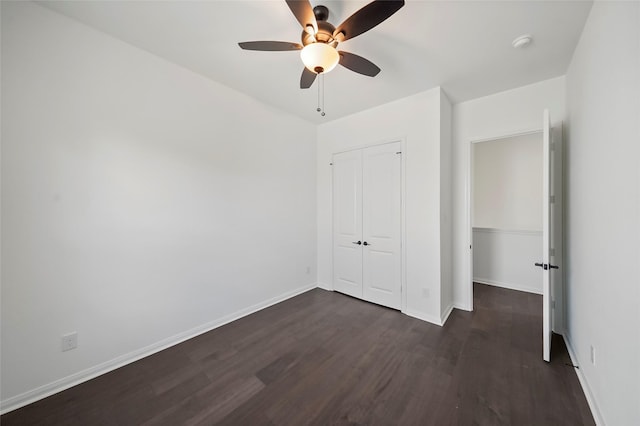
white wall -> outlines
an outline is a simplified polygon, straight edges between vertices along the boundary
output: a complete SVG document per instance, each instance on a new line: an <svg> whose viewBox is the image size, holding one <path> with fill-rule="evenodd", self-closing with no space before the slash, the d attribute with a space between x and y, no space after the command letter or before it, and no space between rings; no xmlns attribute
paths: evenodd
<svg viewBox="0 0 640 426"><path fill-rule="evenodd" d="M315 208L315 126L267 106L177 66L33 4L2 2L2 396L5 409L141 354L315 285L316 239ZM63 353L60 349L60 334L78 331L78 349Z"/></svg>
<svg viewBox="0 0 640 426"><path fill-rule="evenodd" d="M330 163L333 153L381 142L404 139L406 145L403 150L406 186L405 212L406 242L406 313L437 323L441 322L441 311L440 202L440 114L441 90L437 88L429 91L318 126L317 161L318 247L318 284L324 288L332 289L332 276L331 175Z"/></svg>
<svg viewBox="0 0 640 426"><path fill-rule="evenodd" d="M542 231L509 230L490 228L473 228L473 268L474 282L482 283L516 290L542 294L542 269L533 267L531 259L540 258L542 247Z"/></svg>
<svg viewBox="0 0 640 426"><path fill-rule="evenodd" d="M542 231L542 133L535 133L520 136L477 143L473 145L473 227L512 230Z"/></svg>
<svg viewBox="0 0 640 426"><path fill-rule="evenodd" d="M455 306L465 310L471 308L469 249L470 244L468 188L470 161L469 145L471 141L488 139L542 129L542 113L545 108L549 109L557 140L565 117L565 80L563 76L454 105L453 114L453 264L454 299ZM562 331L562 289L560 272L555 274L556 288L556 304L554 330ZM555 243L556 253L553 261L562 266L561 232L556 232L558 239ZM556 197L558 205L562 205L562 195L559 191ZM561 155L561 145L556 153ZM561 216L556 218L556 222L561 222ZM562 213L559 208L556 212L558 216Z"/></svg>
<svg viewBox="0 0 640 426"><path fill-rule="evenodd" d="M567 249L566 280L568 297L567 316L567 337L579 364L582 376L603 425L640 425L640 279L640 2L595 2L567 73L567 97L569 116L567 150L566 239ZM590 346L596 349L595 366L590 363Z"/></svg>
<svg viewBox="0 0 640 426"><path fill-rule="evenodd" d="M452 197L451 193L452 171L451 163L452 159L452 104L445 94L441 92L440 101L440 246L441 268L441 323L445 322L453 307L453 285L452 276L453 272L452 255L452 240L453 236L452 221Z"/></svg>

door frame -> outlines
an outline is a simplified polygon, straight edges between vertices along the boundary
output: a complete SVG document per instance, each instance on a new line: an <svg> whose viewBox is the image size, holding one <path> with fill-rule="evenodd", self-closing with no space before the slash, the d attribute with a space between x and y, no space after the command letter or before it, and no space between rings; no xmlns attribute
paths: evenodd
<svg viewBox="0 0 640 426"><path fill-rule="evenodd" d="M472 221L473 215L473 163L474 145L480 143L493 141L535 134L540 134L542 138L543 129L541 126L540 128L530 129L508 133L501 134L491 137L473 138L468 141L467 172L465 193L466 197L466 221L467 237L466 244L470 247L467 256L467 277L468 311L474 311L473 292L473 225Z"/></svg>
<svg viewBox="0 0 640 426"><path fill-rule="evenodd" d="M355 145L347 149L342 149L331 152L330 163L332 166L334 155L368 148L378 146L400 142L401 150L401 241L401 312L405 312L406 308L406 249L406 170L407 146L405 137L399 137L386 139L376 142ZM331 276L333 277L334 262L333 249L334 245L333 218L333 209L334 205L333 198L333 172L330 173L330 186L331 190L330 205L330 209L331 215L330 219L331 231ZM332 278L331 283L331 290L333 291L334 284Z"/></svg>

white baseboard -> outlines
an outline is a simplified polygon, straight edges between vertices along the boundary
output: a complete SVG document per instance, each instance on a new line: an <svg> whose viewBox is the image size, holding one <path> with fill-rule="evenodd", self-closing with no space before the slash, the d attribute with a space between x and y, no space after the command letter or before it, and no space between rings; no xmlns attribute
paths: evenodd
<svg viewBox="0 0 640 426"><path fill-rule="evenodd" d="M449 305L441 315L441 325L444 325L448 319L454 307L452 303L451 305Z"/></svg>
<svg viewBox="0 0 640 426"><path fill-rule="evenodd" d="M490 285L503 288L520 291L532 293L542 295L542 290L534 287L530 287L525 285L505 283L487 279L483 278L478 278L474 277L472 281L482 284Z"/></svg>
<svg viewBox="0 0 640 426"><path fill-rule="evenodd" d="M318 287L316 282L285 293L228 315L193 328L142 348L52 382L7 399L0 402L0 414L4 414L97 377L192 338L288 299Z"/></svg>
<svg viewBox="0 0 640 426"><path fill-rule="evenodd" d="M453 306L453 308L469 312L474 311L468 303L458 302L454 301Z"/></svg>
<svg viewBox="0 0 640 426"><path fill-rule="evenodd" d="M605 426L605 423L596 402L587 380L580 368L576 368L575 370L581 386L594 419L597 426ZM562 335L570 357L573 364L579 367L581 364L572 346L570 338L565 334Z"/></svg>
<svg viewBox="0 0 640 426"><path fill-rule="evenodd" d="M444 325L441 318L414 311L406 309L401 311L403 313L414 318L440 326Z"/></svg>
<svg viewBox="0 0 640 426"><path fill-rule="evenodd" d="M317 287L322 289L325 290L330 291L334 291L333 287L331 285L324 283L318 282L317 285Z"/></svg>
<svg viewBox="0 0 640 426"><path fill-rule="evenodd" d="M444 325L454 307L455 306L451 305L445 310L444 315L440 318L433 316L428 315L407 309L401 310L402 313L411 317L440 326ZM317 285L318 288L329 291L334 291L333 288L325 284L319 282ZM367 300L361 299L362 300L366 302Z"/></svg>

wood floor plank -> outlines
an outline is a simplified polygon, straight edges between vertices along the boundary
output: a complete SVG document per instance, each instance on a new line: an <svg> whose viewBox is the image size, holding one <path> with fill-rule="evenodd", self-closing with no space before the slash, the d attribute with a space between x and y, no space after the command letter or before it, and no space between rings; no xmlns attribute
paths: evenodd
<svg viewBox="0 0 640 426"><path fill-rule="evenodd" d="M570 361L563 340L554 335L551 363L542 362L542 296L476 284L474 291L475 312L454 311L443 328L404 315L396 311L317 288L87 382L2 416L1 425L271 425L540 425L544 424L593 425L593 419Z"/></svg>

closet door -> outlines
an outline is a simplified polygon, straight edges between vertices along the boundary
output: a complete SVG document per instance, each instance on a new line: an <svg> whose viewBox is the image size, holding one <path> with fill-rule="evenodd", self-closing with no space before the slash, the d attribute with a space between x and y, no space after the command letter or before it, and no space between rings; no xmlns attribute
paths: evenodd
<svg viewBox="0 0 640 426"><path fill-rule="evenodd" d="M333 155L333 282L334 290L359 298L363 298L362 276L362 152L358 150Z"/></svg>
<svg viewBox="0 0 640 426"><path fill-rule="evenodd" d="M397 309L401 309L401 281L402 277L401 262L401 143L397 142L363 149L363 179L362 212L363 246L362 250L363 262L363 296L365 300Z"/></svg>

